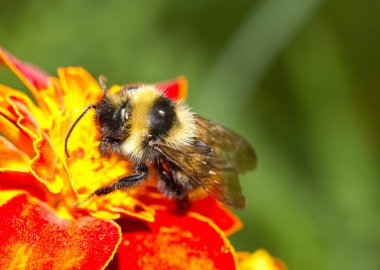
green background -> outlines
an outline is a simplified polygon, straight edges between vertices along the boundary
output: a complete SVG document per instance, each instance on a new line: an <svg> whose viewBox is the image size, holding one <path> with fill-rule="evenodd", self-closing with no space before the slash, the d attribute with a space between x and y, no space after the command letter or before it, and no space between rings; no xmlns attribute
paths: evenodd
<svg viewBox="0 0 380 270"><path fill-rule="evenodd" d="M380 165L380 109L380 45L380 1L324 0L206 1L41 1L19 1L1 0L0 17L0 44L19 58L33 63L53 74L59 66L83 66L96 77L100 74L107 75L110 84L140 81L157 82L184 75L189 79L188 103L199 113L239 132L251 142L258 153L259 163L257 170L243 176L241 181L249 203L247 210L238 213L246 227L230 238L237 249L251 251L263 247L286 262L290 269L300 270L341 269L380 269ZM0 70L1 81L16 86L22 86L7 72Z"/></svg>

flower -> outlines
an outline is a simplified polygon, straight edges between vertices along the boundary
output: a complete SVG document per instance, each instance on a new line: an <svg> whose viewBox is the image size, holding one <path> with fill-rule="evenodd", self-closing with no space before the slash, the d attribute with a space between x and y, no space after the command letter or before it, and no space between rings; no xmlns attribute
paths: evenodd
<svg viewBox="0 0 380 270"><path fill-rule="evenodd" d="M245 252L239 252L238 254L239 268L241 270L285 270L287 269L283 262L279 260L274 258L266 251L262 249L259 249L252 254Z"/></svg>
<svg viewBox="0 0 380 270"><path fill-rule="evenodd" d="M235 251L226 237L241 227L240 220L221 204L208 196L193 202L188 213L180 215L176 212L176 204L156 191L154 175L140 187L124 192L115 192L106 196L94 198L82 204L78 204L100 187L111 183L120 177L131 173L131 162L113 157L102 157L98 150L98 132L91 116L86 115L80 122L70 138L69 144L70 158L65 158L64 143L66 135L73 122L87 106L100 100L103 91L95 80L85 69L78 67L59 68L57 77L50 76L36 67L18 60L0 47L0 62L18 76L34 97L35 102L22 92L0 84L0 269L104 269L107 265L111 269L236 269L239 262ZM156 85L170 98L176 100L186 97L186 80L181 77L174 81ZM112 86L110 91L117 91L120 86Z"/></svg>

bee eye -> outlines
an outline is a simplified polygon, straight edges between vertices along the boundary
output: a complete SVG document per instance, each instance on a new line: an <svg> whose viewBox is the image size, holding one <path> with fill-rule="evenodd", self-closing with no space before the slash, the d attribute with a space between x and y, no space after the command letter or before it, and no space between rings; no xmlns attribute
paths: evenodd
<svg viewBox="0 0 380 270"><path fill-rule="evenodd" d="M122 121L128 120L129 116L129 114L126 109L127 108L122 108L120 112L120 116Z"/></svg>
<svg viewBox="0 0 380 270"><path fill-rule="evenodd" d="M165 117L166 114L164 110L158 110L158 114L162 117Z"/></svg>
<svg viewBox="0 0 380 270"><path fill-rule="evenodd" d="M120 144L121 142L121 140L116 138L110 137L106 137L102 140L106 143L116 144Z"/></svg>
<svg viewBox="0 0 380 270"><path fill-rule="evenodd" d="M150 128L150 134L154 136L161 136L166 135L173 125L176 119L174 108L174 104L169 100L163 97L160 97L153 106L149 116Z"/></svg>

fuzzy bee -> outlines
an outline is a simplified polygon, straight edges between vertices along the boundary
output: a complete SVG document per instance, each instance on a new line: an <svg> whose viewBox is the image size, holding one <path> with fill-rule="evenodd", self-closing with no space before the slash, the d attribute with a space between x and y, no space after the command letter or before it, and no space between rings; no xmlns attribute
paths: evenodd
<svg viewBox="0 0 380 270"><path fill-rule="evenodd" d="M148 178L150 168L155 170L158 177L157 188L161 193L180 202L187 202L190 194L195 190L201 188L218 200L231 207L240 209L245 207L246 202L241 190L238 175L256 167L256 155L250 144L242 137L234 132L196 114L182 101L175 101L167 97L164 92L154 85L146 85L142 84L122 87L117 93L110 93L105 84L105 79L102 75L99 79L104 94L100 101L87 107L70 128L65 141L65 153L69 156L67 147L69 137L77 123L91 109L95 109L95 120L98 124L100 135L99 151L102 155L107 156L114 154L122 158L132 161L134 173L116 180L111 184L98 189L89 197L106 195L116 190L124 190L137 186Z"/></svg>

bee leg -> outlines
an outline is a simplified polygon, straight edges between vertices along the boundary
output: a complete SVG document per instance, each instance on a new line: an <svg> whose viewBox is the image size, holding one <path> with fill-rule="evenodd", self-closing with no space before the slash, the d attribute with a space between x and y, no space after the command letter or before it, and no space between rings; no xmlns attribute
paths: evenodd
<svg viewBox="0 0 380 270"><path fill-rule="evenodd" d="M185 215L191 206L191 203L187 195L187 193L183 188L183 187L176 183L173 178L172 174L161 167L159 167L158 170L159 175L158 190L163 194L171 198L175 199L176 205L175 213L179 214L180 215Z"/></svg>
<svg viewBox="0 0 380 270"><path fill-rule="evenodd" d="M95 196L103 196L107 194L111 193L116 190L124 190L136 186L146 179L147 176L149 172L148 167L144 164L135 167L136 174L130 175L122 178L118 180L114 183L100 188L95 191L90 197Z"/></svg>
<svg viewBox="0 0 380 270"><path fill-rule="evenodd" d="M176 198L177 209L177 213L180 215L185 215L191 207L191 203L187 195L188 194L184 194L181 198L177 199Z"/></svg>

